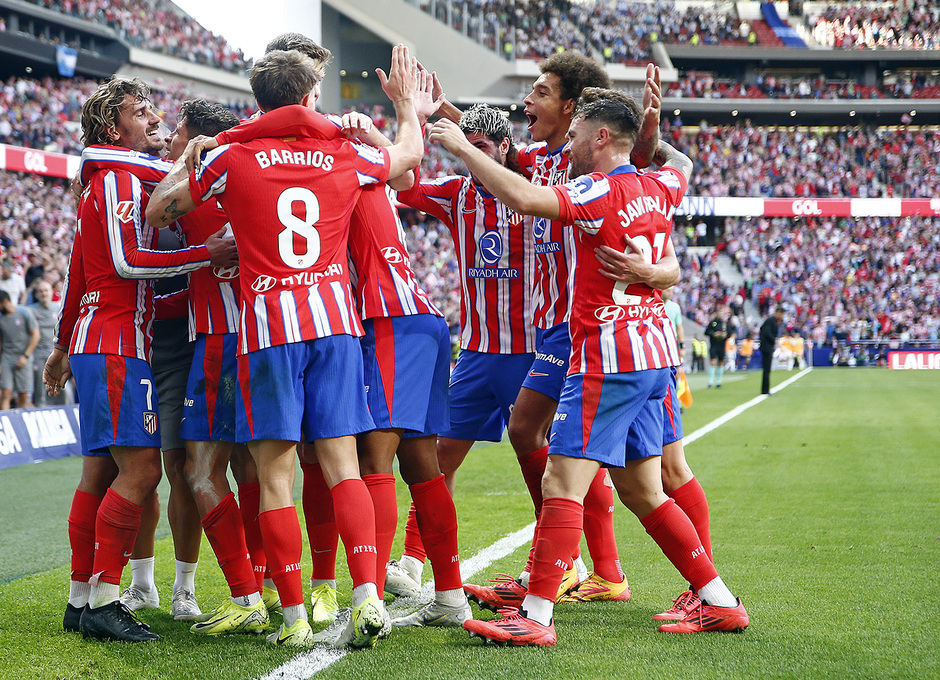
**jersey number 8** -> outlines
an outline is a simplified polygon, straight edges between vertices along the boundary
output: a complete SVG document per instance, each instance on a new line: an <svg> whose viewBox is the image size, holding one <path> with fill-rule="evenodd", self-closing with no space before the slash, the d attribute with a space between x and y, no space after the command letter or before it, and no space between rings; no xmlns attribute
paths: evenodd
<svg viewBox="0 0 940 680"><path fill-rule="evenodd" d="M302 187L292 187L285 190L279 195L277 203L277 217L285 228L278 234L278 252L283 262L288 266L295 269L306 269L312 267L319 258L321 248L320 237L315 226L320 217L320 206L316 195L309 189ZM295 234L305 241L305 251L300 254L295 252ZM294 214L293 207L295 202L303 203L305 219L301 219Z"/></svg>

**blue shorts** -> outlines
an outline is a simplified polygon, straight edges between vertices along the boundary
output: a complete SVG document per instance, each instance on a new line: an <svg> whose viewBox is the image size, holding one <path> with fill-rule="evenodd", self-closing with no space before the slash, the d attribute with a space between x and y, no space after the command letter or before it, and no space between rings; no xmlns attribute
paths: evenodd
<svg viewBox="0 0 940 680"><path fill-rule="evenodd" d="M450 438L471 441L500 441L519 391L535 357L534 353L508 354L484 353L463 349L459 354L450 382L450 429L440 435Z"/></svg>
<svg viewBox="0 0 940 680"><path fill-rule="evenodd" d="M222 334L199 334L195 344L195 351L186 386L181 431L182 438L189 441L213 441L236 442L236 397L238 390L237 345L237 333Z"/></svg>
<svg viewBox="0 0 940 680"><path fill-rule="evenodd" d="M537 329L537 351L533 362L522 386L545 395L556 401L560 399L569 365L571 346L568 323L564 322L556 325L546 330Z"/></svg>
<svg viewBox="0 0 940 680"><path fill-rule="evenodd" d="M678 370L674 367L670 369L671 373L671 377L667 395L663 403L663 410L664 414L663 421L663 446L673 443L682 439L684 435L681 416L680 405L678 399L677 378Z"/></svg>
<svg viewBox="0 0 940 680"><path fill-rule="evenodd" d="M616 374L573 374L568 377L555 415L550 437L549 453L591 459L612 467L623 467L626 462L662 454L663 405L669 382L669 369L663 368Z"/></svg>
<svg viewBox="0 0 940 680"><path fill-rule="evenodd" d="M236 438L239 443L267 439L300 441L302 433L309 441L357 434L375 428L367 406L363 375L361 346L358 338L350 335L337 335L261 349L238 357L239 388L236 399Z"/></svg>
<svg viewBox="0 0 940 680"><path fill-rule="evenodd" d="M158 397L151 367L145 360L109 354L72 354L69 360L76 383L82 446L84 455L99 456L110 455L110 446L151 447L159 449L161 445L158 410Z"/></svg>
<svg viewBox="0 0 940 680"><path fill-rule="evenodd" d="M364 321L365 336L360 339L368 406L376 429L403 429L409 432L404 436L436 435L446 428L449 422L448 397L448 378L450 370L450 333L444 318L429 314L368 319Z"/></svg>

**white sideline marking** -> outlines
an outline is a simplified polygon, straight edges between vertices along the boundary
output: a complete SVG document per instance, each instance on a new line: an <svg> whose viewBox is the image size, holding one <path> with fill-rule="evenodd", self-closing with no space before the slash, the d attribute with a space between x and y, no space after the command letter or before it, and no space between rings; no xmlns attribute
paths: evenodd
<svg viewBox="0 0 940 680"><path fill-rule="evenodd" d="M716 429L755 405L760 403L765 400L768 396L762 394L747 402L738 406L690 434L685 436L683 440L683 445L687 445L693 442ZM812 368L808 367L794 376L788 379L779 385L772 391L775 393L780 391L810 372Z"/></svg>
<svg viewBox="0 0 940 680"><path fill-rule="evenodd" d="M260 678L260 680L306 680L345 657L349 650L319 647L298 655ZM531 542L534 533L535 521L525 527L499 540L461 563L461 578L465 582L497 560L510 554L521 546ZM401 598L402 602L397 601L389 607L389 613L392 618L415 610L433 598L434 585L433 580L423 584L420 598Z"/></svg>
<svg viewBox="0 0 940 680"><path fill-rule="evenodd" d="M258 680L306 680L345 657L347 649L318 648L302 653L263 676ZM464 583L497 560L506 556L532 540L535 526L535 522L499 540L465 561L461 562L461 575ZM683 442L686 446L716 429L753 406L765 400L768 395L761 395L740 405L685 437ZM420 598L403 598L389 606L389 613L393 617L415 609L433 598L434 585L433 580L423 584ZM774 392L782 390L811 371L809 367L779 385Z"/></svg>

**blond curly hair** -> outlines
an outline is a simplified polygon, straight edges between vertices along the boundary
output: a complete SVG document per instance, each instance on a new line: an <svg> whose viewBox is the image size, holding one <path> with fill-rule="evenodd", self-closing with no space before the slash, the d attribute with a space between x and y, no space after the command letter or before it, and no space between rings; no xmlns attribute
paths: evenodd
<svg viewBox="0 0 940 680"><path fill-rule="evenodd" d="M85 146L96 144L109 144L113 143L108 131L116 129L117 121L126 96L130 95L135 103L150 99L150 89L143 81L136 77L131 79L114 75L112 79L99 85L97 89L85 103L82 108L81 120L82 130L82 141Z"/></svg>

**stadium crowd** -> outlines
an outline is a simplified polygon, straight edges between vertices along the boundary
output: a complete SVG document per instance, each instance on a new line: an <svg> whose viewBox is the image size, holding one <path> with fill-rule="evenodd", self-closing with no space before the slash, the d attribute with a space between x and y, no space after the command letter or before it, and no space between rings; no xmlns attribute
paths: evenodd
<svg viewBox="0 0 940 680"><path fill-rule="evenodd" d="M224 38L209 31L168 0L26 0L33 4L77 18L109 26L133 46L165 54L188 61L229 71L243 72L250 64L241 50L231 47Z"/></svg>
<svg viewBox="0 0 940 680"><path fill-rule="evenodd" d="M808 24L812 29L814 39L821 45L849 49L919 49L930 50L940 48L940 8L930 0L908 0L904 2L863 3L858 2L832 3L820 12L808 17Z"/></svg>
<svg viewBox="0 0 940 680"><path fill-rule="evenodd" d="M652 44L658 41L695 44L747 44L750 28L739 21L732 2L720 2L691 6L681 12L673 2L645 2L626 0L599 0L595 2L516 0L489 0L483 1L454 0L421 3L424 10L453 27L492 49L498 49L508 58L540 58L565 49L575 49L595 54L608 62L641 63L650 59Z"/></svg>
<svg viewBox="0 0 940 680"><path fill-rule="evenodd" d="M79 119L82 104L97 86L97 81L80 77L70 79L11 77L0 84L0 143L71 154L80 154L82 149ZM180 101L199 95L187 91L181 82L157 83L151 94L155 109L163 115L165 123L172 129L176 123L176 112ZM241 118L246 118L255 110L253 102L226 102L225 105Z"/></svg>
<svg viewBox="0 0 940 680"><path fill-rule="evenodd" d="M937 340L940 329L940 234L932 217L909 217L901 218L809 218L801 221L788 218L726 219L723 242L745 279L745 286L763 316L777 303L786 307L789 320L817 344L830 343L840 335L855 340L887 338Z"/></svg>
<svg viewBox="0 0 940 680"><path fill-rule="evenodd" d="M667 97L704 98L791 99L931 99L940 98L940 78L924 71L907 75L895 75L878 85L864 85L853 79L829 79L821 75L814 78L780 77L758 71L754 83L748 86L736 79L718 76L708 72L689 71L682 74L679 80L669 85L665 93Z"/></svg>
<svg viewBox="0 0 940 680"><path fill-rule="evenodd" d="M667 136L690 151L696 166L691 185L695 194L717 196L798 196L821 197L835 196L858 197L891 196L916 198L937 196L940 189L940 177L929 171L940 150L940 132L930 129L840 128L836 129L753 126L749 121L733 126L711 126L704 122L696 128L684 128L675 120Z"/></svg>

